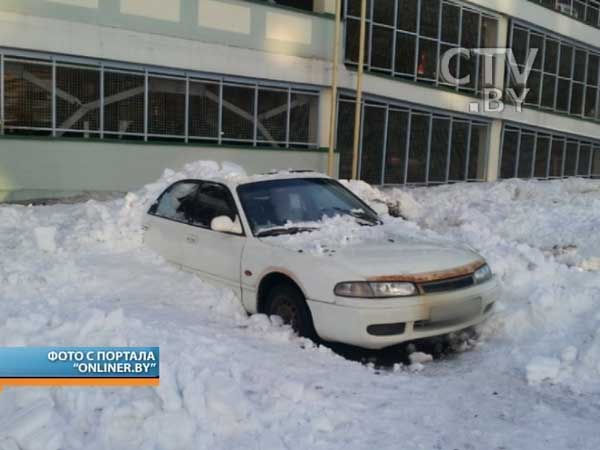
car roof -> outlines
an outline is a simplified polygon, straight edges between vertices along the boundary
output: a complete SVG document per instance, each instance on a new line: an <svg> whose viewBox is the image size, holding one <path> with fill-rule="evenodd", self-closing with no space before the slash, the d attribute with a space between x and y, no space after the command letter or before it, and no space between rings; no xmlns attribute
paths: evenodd
<svg viewBox="0 0 600 450"><path fill-rule="evenodd" d="M276 180L296 179L317 178L329 179L331 178L321 173L309 170L297 170L292 169L288 170L282 170L248 176L240 175L232 175L231 177L223 176L197 178L198 180L215 182L227 185L232 189L234 189L238 186L258 182Z"/></svg>

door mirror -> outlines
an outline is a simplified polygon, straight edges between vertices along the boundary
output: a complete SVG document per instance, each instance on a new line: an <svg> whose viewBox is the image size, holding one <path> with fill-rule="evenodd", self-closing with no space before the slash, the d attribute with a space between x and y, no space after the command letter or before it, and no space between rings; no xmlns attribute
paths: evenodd
<svg viewBox="0 0 600 450"><path fill-rule="evenodd" d="M211 230L225 233L242 234L242 227L237 216L235 222L231 220L229 216L221 215L223 216L218 216L212 219L211 224Z"/></svg>

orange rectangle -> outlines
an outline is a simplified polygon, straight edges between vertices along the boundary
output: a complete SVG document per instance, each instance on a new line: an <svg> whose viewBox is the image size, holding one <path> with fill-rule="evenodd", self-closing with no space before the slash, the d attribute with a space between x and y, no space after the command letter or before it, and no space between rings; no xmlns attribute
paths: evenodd
<svg viewBox="0 0 600 450"><path fill-rule="evenodd" d="M0 378L0 390L4 387L144 387L159 386L160 378Z"/></svg>

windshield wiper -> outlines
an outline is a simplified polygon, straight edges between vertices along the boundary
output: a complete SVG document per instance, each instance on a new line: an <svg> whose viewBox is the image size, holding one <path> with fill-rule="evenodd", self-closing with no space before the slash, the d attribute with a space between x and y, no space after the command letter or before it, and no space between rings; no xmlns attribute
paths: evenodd
<svg viewBox="0 0 600 450"><path fill-rule="evenodd" d="M273 228L261 231L256 234L256 237L261 237L278 236L287 234L291 235L300 233L305 232L310 232L315 230L318 228L310 227L276 227L278 228Z"/></svg>
<svg viewBox="0 0 600 450"><path fill-rule="evenodd" d="M341 213L367 222L372 225L376 225L381 224L381 221L370 214L361 210L350 210L337 207L333 207L334 210Z"/></svg>

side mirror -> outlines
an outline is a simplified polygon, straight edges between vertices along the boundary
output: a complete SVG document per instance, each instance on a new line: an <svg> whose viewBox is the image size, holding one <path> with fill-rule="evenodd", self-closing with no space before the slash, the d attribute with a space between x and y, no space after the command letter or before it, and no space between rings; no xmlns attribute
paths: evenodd
<svg viewBox="0 0 600 450"><path fill-rule="evenodd" d="M211 224L211 230L224 233L242 234L242 227L237 216L235 222L230 219L230 217L224 215L222 216L218 216L212 219Z"/></svg>

